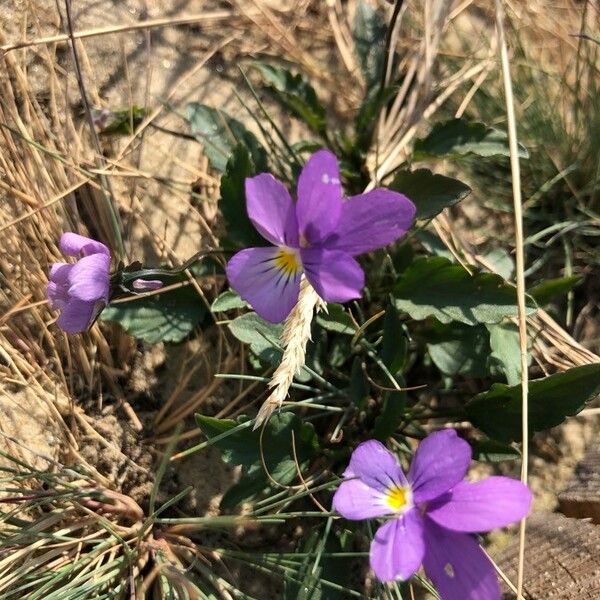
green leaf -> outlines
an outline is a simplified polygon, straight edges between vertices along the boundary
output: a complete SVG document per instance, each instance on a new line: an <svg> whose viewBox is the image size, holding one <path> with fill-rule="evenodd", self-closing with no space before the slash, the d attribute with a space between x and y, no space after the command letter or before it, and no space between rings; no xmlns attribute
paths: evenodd
<svg viewBox="0 0 600 600"><path fill-rule="evenodd" d="M268 483L265 477L264 471L260 468L253 468L250 472L242 474L237 482L227 489L220 502L220 510L231 510L240 504L249 500L259 494L268 487Z"/></svg>
<svg viewBox="0 0 600 600"><path fill-rule="evenodd" d="M417 207L416 219L429 219L434 217L444 209L461 201L471 192L471 188L460 181L449 177L433 173L428 169L423 168L412 171L403 170L398 172L391 183L390 188L407 196Z"/></svg>
<svg viewBox="0 0 600 600"><path fill-rule="evenodd" d="M504 248L495 248L485 253L484 255L486 262L490 264L490 270L500 275L504 280L509 281L513 278L515 267L514 261L511 255Z"/></svg>
<svg viewBox="0 0 600 600"><path fill-rule="evenodd" d="M228 324L228 327L234 336L239 340L250 345L251 351L255 354L262 360L275 364L279 363L282 354L280 342L280 338L283 330L283 326L279 324L272 324L262 319L255 313L251 312L238 317Z"/></svg>
<svg viewBox="0 0 600 600"><path fill-rule="evenodd" d="M110 305L102 312L101 320L119 323L128 334L151 344L162 342L180 342L190 334L202 321L206 313L206 308L195 290L190 285L166 292L143 297L130 301Z"/></svg>
<svg viewBox="0 0 600 600"><path fill-rule="evenodd" d="M507 322L487 326L490 334L490 345L491 349L490 360L490 366L497 366L505 376L509 385L515 385L519 383L521 374L520 361L520 348L518 327L514 323Z"/></svg>
<svg viewBox="0 0 600 600"><path fill-rule="evenodd" d="M232 243L242 247L264 246L267 242L259 234L251 222L247 214L245 192L245 182L246 178L256 173L246 146L239 144L233 149L233 153L227 163L225 171L221 179L220 195L221 195L219 206L226 225L227 237Z"/></svg>
<svg viewBox="0 0 600 600"><path fill-rule="evenodd" d="M385 61L385 41L387 29L387 25L382 13L363 0L360 0L356 6L355 16L353 21L352 34L356 55L368 89L372 88L380 82Z"/></svg>
<svg viewBox="0 0 600 600"><path fill-rule="evenodd" d="M355 145L357 150L367 152L370 147L380 112L398 92L398 86L394 85L386 87L382 90L379 86L375 87L368 91L362 102L354 122L356 137Z"/></svg>
<svg viewBox="0 0 600 600"><path fill-rule="evenodd" d="M221 293L213 302L211 306L211 312L224 312L235 309L243 308L247 306L247 303L235 292L231 290L227 290Z"/></svg>
<svg viewBox="0 0 600 600"><path fill-rule="evenodd" d="M543 281L529 290L529 294L533 297L540 306L546 305L559 296L563 296L572 290L583 278L578 275L573 276L550 279Z"/></svg>
<svg viewBox="0 0 600 600"><path fill-rule="evenodd" d="M432 360L442 373L450 376L461 375L476 377L484 377L488 374L487 359L490 351L489 334L485 326L469 326L462 323L452 323L444 325L437 322L427 336L427 348Z"/></svg>
<svg viewBox="0 0 600 600"><path fill-rule="evenodd" d="M530 432L545 430L560 424L568 416L575 415L583 409L586 403L594 399L600 392L600 363L572 368L567 371L529 382L529 422ZM521 441L521 385L511 387L503 384L494 384L490 390L474 397L465 407L467 417L471 422L488 436L502 442Z"/></svg>
<svg viewBox="0 0 600 600"><path fill-rule="evenodd" d="M241 122L228 115L225 111L213 108L193 101L186 106L186 119L189 123L191 132L196 136L203 145L207 156L212 166L219 172L223 172L232 153L234 148L239 144L243 145L248 151L258 171L266 170L267 161L266 152L254 134L247 129Z"/></svg>
<svg viewBox="0 0 600 600"><path fill-rule="evenodd" d="M432 158L457 158L472 154L484 157L501 156L506 157L510 156L508 137L505 132L492 128L480 122L471 122L464 119L455 118L444 122L435 123L429 135L422 139L417 140L414 147L413 160L417 161ZM528 153L524 146L519 145L519 157L524 159L528 158Z"/></svg>
<svg viewBox="0 0 600 600"><path fill-rule="evenodd" d="M495 463L510 460L516 460L520 459L521 455L517 449L510 445L501 443L494 440L486 439L471 442L472 452L472 458L480 462Z"/></svg>
<svg viewBox="0 0 600 600"><path fill-rule="evenodd" d="M354 405L362 409L365 405L370 389L368 380L364 371L361 357L356 356L353 361L351 373L349 390L348 394L351 401Z"/></svg>
<svg viewBox="0 0 600 600"><path fill-rule="evenodd" d="M99 131L99 135L129 135L133 133L143 121L147 115L147 111L143 107L133 106L130 108L112 111L93 109L91 111L94 122Z"/></svg>
<svg viewBox="0 0 600 600"><path fill-rule="evenodd" d="M395 392L386 392L382 411L375 421L372 437L381 441L385 442L391 435L395 433L402 420L405 411L407 396L406 391L399 391ZM401 387L406 387L406 383L402 377L398 376L396 379Z"/></svg>
<svg viewBox="0 0 600 600"><path fill-rule="evenodd" d="M297 478L297 470L293 452L292 434L299 464L306 466L307 462L316 455L319 449L318 439L312 425L303 421L291 412L281 412L273 415L263 430L252 430L250 426L242 427L249 421L236 421L229 419L221 419L195 414L196 423L209 440L216 439L213 445L221 449L223 460L232 465L240 465L247 480L242 488L231 493L227 503L231 508L233 500L238 500L246 494L257 493L269 485L269 479L264 470L264 465L273 479L283 485L288 485ZM229 432L233 432L225 438L217 438Z"/></svg>
<svg viewBox="0 0 600 600"><path fill-rule="evenodd" d="M408 339L406 333L403 328L398 312L395 306L391 305L386 308L383 327L383 339L381 351L381 359L392 375L395 375L402 370L406 361L408 349Z"/></svg>
<svg viewBox="0 0 600 600"><path fill-rule="evenodd" d="M509 316L517 316L516 290L498 275L475 271L471 276L462 266L451 263L448 259L441 257L424 257L416 260L398 279L393 291L397 308L406 312L413 318L419 320L434 317L443 323L457 321L470 325L481 323L497 323ZM527 298L527 314L532 313L535 309L535 304L531 298Z"/></svg>
<svg viewBox="0 0 600 600"><path fill-rule="evenodd" d="M326 112L324 107L320 102L312 85L300 74L294 74L284 68L264 63L258 62L253 64L260 73L276 101L286 109L307 124L309 128L320 135L324 135L326 131Z"/></svg>
<svg viewBox="0 0 600 600"><path fill-rule="evenodd" d="M352 336L356 331L356 327L351 317L344 309L342 305L336 304L327 304L327 312L320 312L315 319L320 326L329 331L340 333Z"/></svg>

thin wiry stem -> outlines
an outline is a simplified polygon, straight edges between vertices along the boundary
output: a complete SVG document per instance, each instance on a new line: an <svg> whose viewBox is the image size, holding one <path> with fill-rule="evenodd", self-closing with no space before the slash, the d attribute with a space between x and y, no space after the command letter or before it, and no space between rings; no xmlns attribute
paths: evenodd
<svg viewBox="0 0 600 600"><path fill-rule="evenodd" d="M515 112L509 61L503 25L503 11L501 0L496 0L496 21L498 32L507 115L514 209L516 253L516 275L518 310L518 320L521 370L522 406L522 457L521 480L526 485L528 478L528 445L529 441L528 422L528 377L527 332L525 295L525 284L524 243L521 188L520 183L520 168L518 154L518 147ZM526 517L520 522L519 539L519 552L517 586L517 600L522 600L526 527Z"/></svg>

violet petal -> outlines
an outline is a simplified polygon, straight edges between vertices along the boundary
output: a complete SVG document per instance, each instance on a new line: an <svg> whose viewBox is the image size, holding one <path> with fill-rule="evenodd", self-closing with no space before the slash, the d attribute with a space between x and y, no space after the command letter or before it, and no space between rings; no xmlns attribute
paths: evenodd
<svg viewBox="0 0 600 600"><path fill-rule="evenodd" d="M78 256L81 254L87 256L98 253L106 255L110 257L110 252L107 246L100 242L72 232L66 232L61 235L59 246L62 252L70 256Z"/></svg>
<svg viewBox="0 0 600 600"><path fill-rule="evenodd" d="M391 452L380 442L376 440L369 440L359 444L352 454L347 471L358 477L368 486L380 492L385 493L393 486L406 487L408 483L395 454Z"/></svg>
<svg viewBox="0 0 600 600"><path fill-rule="evenodd" d="M425 552L423 529L424 525L422 518L417 509L412 509L399 518L389 520L378 529L371 544L370 551L370 565L378 579L384 582L398 580L406 581L416 572L422 563Z"/></svg>
<svg viewBox="0 0 600 600"><path fill-rule="evenodd" d="M94 301L82 301L72 297L67 304L62 310L60 315L57 320L57 325L68 334L73 334L82 332L88 329L97 313L97 303Z"/></svg>
<svg viewBox="0 0 600 600"><path fill-rule="evenodd" d="M276 261L282 250L273 246L263 248L251 248L240 251L231 258L226 267L226 274L232 288L253 307L257 314L268 321L275 323L283 321L288 315L298 300L302 270L286 273L278 265Z"/></svg>
<svg viewBox="0 0 600 600"><path fill-rule="evenodd" d="M408 479L412 485L414 501L418 503L429 501L444 493L464 479L471 460L471 449L468 443L460 438L454 430L447 429L435 432L427 436L420 444L413 459L408 475Z"/></svg>
<svg viewBox="0 0 600 600"><path fill-rule="evenodd" d="M306 245L314 245L318 243L334 231L339 221L342 205L342 191L339 168L337 159L333 153L327 150L320 150L311 156L304 167L299 177L297 188L297 201L296 210L299 230Z"/></svg>
<svg viewBox="0 0 600 600"><path fill-rule="evenodd" d="M110 256L103 253L98 253L85 256L78 261L69 272L68 278L70 286L69 291L70 295L82 301L90 301L94 302L101 299L107 302L108 300L110 285Z"/></svg>
<svg viewBox="0 0 600 600"><path fill-rule="evenodd" d="M263 173L245 180L245 186L247 211L250 219L256 228L263 237L275 245L281 245L298 248L298 229L295 206L287 189L281 182L268 173Z"/></svg>
<svg viewBox="0 0 600 600"><path fill-rule="evenodd" d="M356 298L360 298L365 280L364 273L358 262L347 253L316 248L300 249L300 254L307 278L320 297L326 301L343 303Z"/></svg>
<svg viewBox="0 0 600 600"><path fill-rule="evenodd" d="M68 281L69 274L74 265L66 263L54 263L51 267L49 275L49 279L59 285L65 285Z"/></svg>
<svg viewBox="0 0 600 600"><path fill-rule="evenodd" d="M341 250L354 256L382 248L400 238L412 225L416 210L414 204L402 194L382 188L377 189L349 198L343 202L339 222L334 233L323 242L323 247L334 250Z"/></svg>
<svg viewBox="0 0 600 600"><path fill-rule="evenodd" d="M426 574L432 582L443 600L500 600L500 589L495 570L492 564L473 537L467 534L448 531L438 526L425 517L424 522L425 545L426 549L423 562Z"/></svg>
<svg viewBox="0 0 600 600"><path fill-rule="evenodd" d="M511 524L519 521L528 514L532 499L531 493L527 487L518 480L499 476L493 476L479 482L471 483L464 481L454 486L452 490L437 498L427 506L427 515L438 524L448 529L463 532L484 532Z"/></svg>
<svg viewBox="0 0 600 600"><path fill-rule="evenodd" d="M351 520L361 520L384 516L393 513L389 506L385 502L386 495L383 493L370 487L362 481L358 479L349 479L342 482L336 491L333 498L333 508L345 518Z"/></svg>

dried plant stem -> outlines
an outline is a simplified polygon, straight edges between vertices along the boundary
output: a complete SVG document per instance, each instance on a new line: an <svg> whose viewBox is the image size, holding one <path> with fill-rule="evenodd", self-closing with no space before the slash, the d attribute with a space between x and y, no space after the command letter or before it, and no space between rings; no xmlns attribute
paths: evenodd
<svg viewBox="0 0 600 600"><path fill-rule="evenodd" d="M286 398L294 377L304 364L307 344L310 338L312 317L315 311L320 309L324 304L308 281L303 276L298 302L286 320L281 339L284 350L281 363L276 369L268 386L272 391L259 410L255 421L254 430L266 422L273 412L280 407Z"/></svg>
<svg viewBox="0 0 600 600"><path fill-rule="evenodd" d="M520 171L514 102L509 65L509 60L503 25L503 10L501 0L496 0L496 20L501 57L503 80L507 115L514 208L516 259L516 274L521 375L522 399L522 457L521 480L526 485L528 478L528 371L526 305L525 306L524 244L521 189L520 184ZM519 539L519 551L517 585L517 600L523 600L523 581L526 526L526 517L520 522Z"/></svg>
<svg viewBox="0 0 600 600"><path fill-rule="evenodd" d="M65 0L66 19L76 77L86 116L90 130L91 137L96 153L99 162L103 169L106 168L106 164L94 123L87 93L85 87L79 56L74 35L73 23L71 11L71 0ZM106 175L100 174L100 180L102 185L105 204L112 228L119 260L125 255L121 231L121 227L120 218L115 203L115 198L110 180Z"/></svg>

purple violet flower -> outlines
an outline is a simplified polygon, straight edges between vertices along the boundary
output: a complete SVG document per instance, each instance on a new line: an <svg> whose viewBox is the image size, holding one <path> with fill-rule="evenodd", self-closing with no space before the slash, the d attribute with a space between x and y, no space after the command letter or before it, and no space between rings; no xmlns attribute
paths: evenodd
<svg viewBox="0 0 600 600"><path fill-rule="evenodd" d="M230 259L225 272L231 285L266 321L277 322L284 320L297 302L302 273L324 301L342 303L361 296L361 291L364 286L364 273L355 256L386 246L401 237L412 224L416 209L412 202L402 194L381 188L344 199L340 179L338 160L329 150L320 150L311 156L301 172L297 186L297 203L293 201L285 186L270 174L264 173L246 179L245 187L248 216L260 234L275 246L243 249Z"/></svg>
<svg viewBox="0 0 600 600"><path fill-rule="evenodd" d="M64 254L71 256L83 256L75 264L59 263L52 264L47 291L50 307L61 312L56 324L67 333L72 334L87 330L100 312L108 302L110 290L110 268L111 256L108 247L97 241L68 231L61 236L59 247Z"/></svg>
<svg viewBox="0 0 600 600"><path fill-rule="evenodd" d="M407 476L403 472L396 456L377 440L368 440L354 450L342 482L333 498L333 507L345 518L353 520L389 517L376 533L370 547L370 565L380 581L408 580L422 565L443 600L500 600L500 590L494 567L471 534L505 526L522 519L529 512L532 496L527 486L516 480L494 476L475 483L463 481L471 460L471 447L452 430L442 430L428 436L419 445Z"/></svg>

